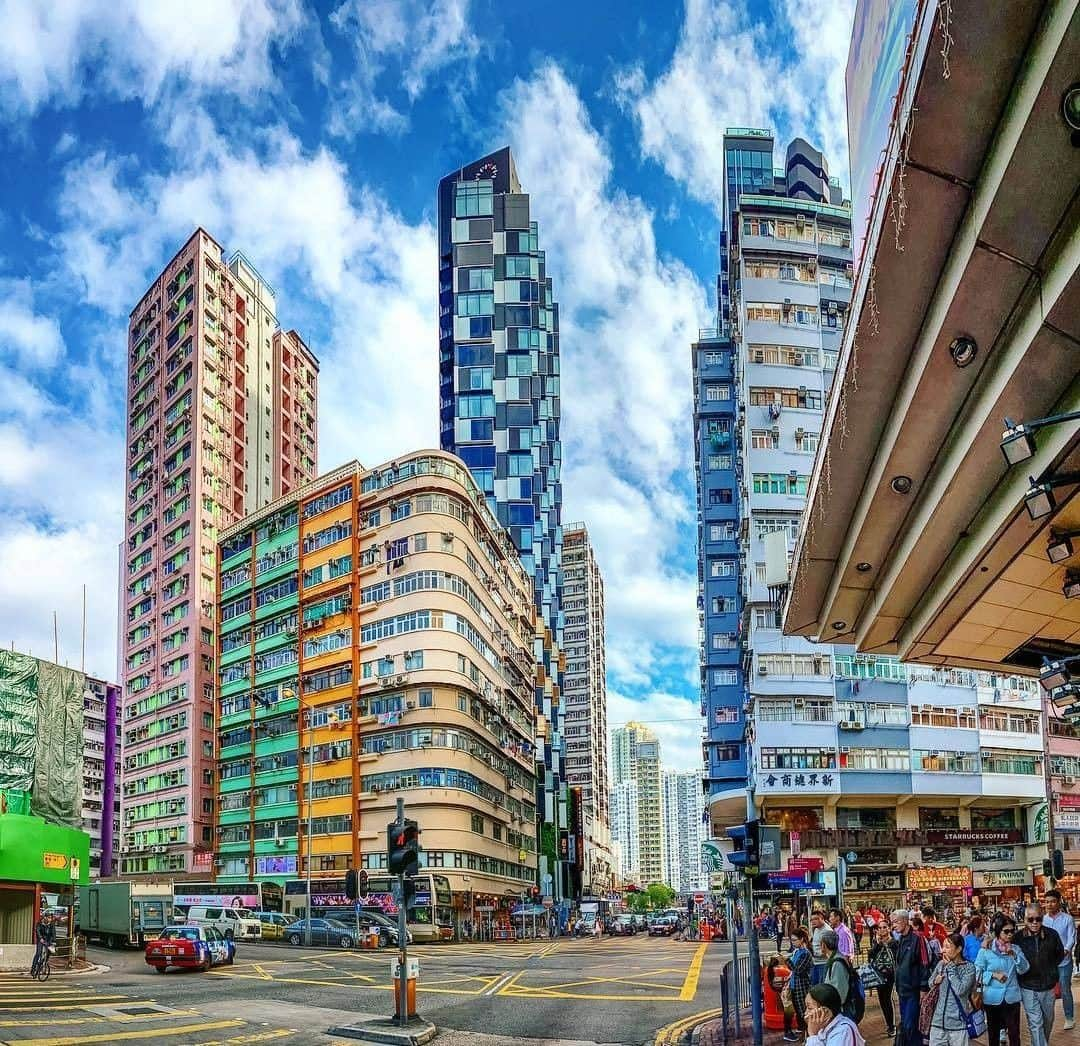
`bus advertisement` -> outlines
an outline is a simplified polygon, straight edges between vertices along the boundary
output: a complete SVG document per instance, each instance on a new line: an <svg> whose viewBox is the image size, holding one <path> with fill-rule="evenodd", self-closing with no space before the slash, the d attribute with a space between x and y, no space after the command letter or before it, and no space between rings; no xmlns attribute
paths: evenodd
<svg viewBox="0 0 1080 1046"><path fill-rule="evenodd" d="M272 911L281 912L283 908L283 891L281 886L273 882L223 883L195 882L175 882L173 888L173 907L178 915L184 915L191 906L199 905L228 907L256 911Z"/></svg>

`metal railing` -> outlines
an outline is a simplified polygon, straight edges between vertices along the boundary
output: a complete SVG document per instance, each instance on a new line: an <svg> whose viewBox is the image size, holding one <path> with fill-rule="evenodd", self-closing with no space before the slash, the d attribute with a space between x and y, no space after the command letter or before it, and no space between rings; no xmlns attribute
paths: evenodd
<svg viewBox="0 0 1080 1046"><path fill-rule="evenodd" d="M747 955L724 962L721 973L721 1018L724 1043L737 1041L743 1036L743 1027L749 1029L750 1019L750 992L751 960Z"/></svg>

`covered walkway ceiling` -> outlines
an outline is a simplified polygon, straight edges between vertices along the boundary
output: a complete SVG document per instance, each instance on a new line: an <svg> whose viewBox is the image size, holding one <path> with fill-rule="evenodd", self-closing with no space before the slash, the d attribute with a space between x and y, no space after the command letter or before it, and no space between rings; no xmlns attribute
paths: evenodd
<svg viewBox="0 0 1080 1046"><path fill-rule="evenodd" d="M1055 565L1046 556L1049 530L1080 530L1080 501L1075 483L1055 489L1057 512L1034 522L1023 507L1030 477L1080 469L1080 429L1075 422L1041 430L1033 459L1008 469L1000 447L1005 416L1020 422L1080 407L1080 155L1062 115L1062 96L1080 77L1080 1L1012 0L997 18L979 0L952 0L951 76L944 78L936 34L923 67L910 80L914 112L904 150L894 150L883 171L889 197L874 210L869 241L878 248L860 268L853 308L823 433L785 611L785 631L918 661L991 669L1036 670L1043 654L1080 653L1080 601L1062 595L1066 570L1080 567L1080 553ZM960 337L974 340L978 350L967 366L958 366L950 349Z"/></svg>

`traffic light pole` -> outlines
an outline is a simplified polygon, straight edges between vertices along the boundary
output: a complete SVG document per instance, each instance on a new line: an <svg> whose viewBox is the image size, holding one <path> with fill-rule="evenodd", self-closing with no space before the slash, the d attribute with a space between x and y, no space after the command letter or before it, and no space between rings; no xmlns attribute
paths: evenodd
<svg viewBox="0 0 1080 1046"><path fill-rule="evenodd" d="M748 938L748 943L751 1010L753 1039L753 1046L763 1046L763 1018L762 973L758 937L754 921L753 894L753 877L748 874L745 879L746 913L746 923ZM753 823L757 816L752 791L747 788L747 823Z"/></svg>
<svg viewBox="0 0 1080 1046"><path fill-rule="evenodd" d="M398 920L399 970L398 992L399 990L398 1024L403 1027L409 1023L407 985L407 902L405 890L405 877L403 873L398 874L399 895ZM404 825L405 819L403 798L398 797L396 806L397 820L398 824Z"/></svg>

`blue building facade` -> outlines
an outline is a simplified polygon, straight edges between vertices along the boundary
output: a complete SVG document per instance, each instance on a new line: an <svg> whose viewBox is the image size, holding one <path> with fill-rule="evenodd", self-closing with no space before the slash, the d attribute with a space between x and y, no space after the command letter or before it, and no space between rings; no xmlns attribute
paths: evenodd
<svg viewBox="0 0 1080 1046"><path fill-rule="evenodd" d="M570 847L561 714L563 606L559 314L536 222L530 219L530 197L521 189L510 148L501 148L443 177L438 187L439 288L440 446L460 457L470 469L500 523L506 527L533 581L538 620L536 697L544 748L537 798L544 825L541 835L541 886L562 896L574 892Z"/></svg>
<svg viewBox="0 0 1080 1046"><path fill-rule="evenodd" d="M698 604L702 714L708 723L704 757L707 790L712 793L744 785L747 775L744 708L745 692L740 631L743 603L743 590L739 530L740 474L736 446L737 396L733 347L719 329L702 330L692 348L694 393L695 465L698 500Z"/></svg>

